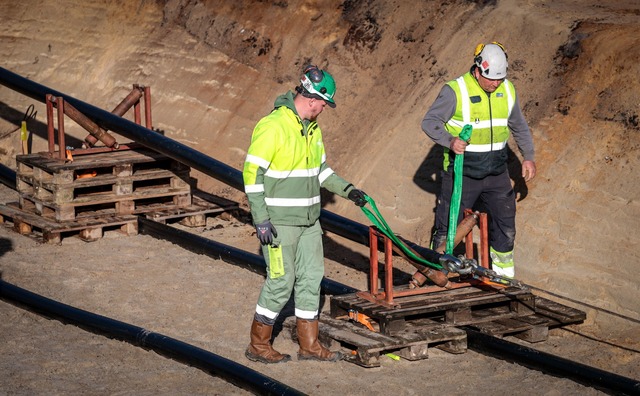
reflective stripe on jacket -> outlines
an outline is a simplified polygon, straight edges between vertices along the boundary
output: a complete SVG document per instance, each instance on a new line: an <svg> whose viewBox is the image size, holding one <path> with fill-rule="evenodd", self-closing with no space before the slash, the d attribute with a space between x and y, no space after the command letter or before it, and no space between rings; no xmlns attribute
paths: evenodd
<svg viewBox="0 0 640 396"><path fill-rule="evenodd" d="M277 98L274 111L260 120L254 129L243 170L243 179L254 222L257 224L269 220L274 224L301 226L310 226L319 218L321 209L320 190L322 186L345 198L352 187L335 173L327 164L321 129L315 121L302 121L295 111L292 91Z"/></svg>
<svg viewBox="0 0 640 396"><path fill-rule="evenodd" d="M472 136L466 149L464 159L464 175L475 178L480 178L501 173L506 169L508 156L507 149L507 144L510 134L508 126L508 119L515 103L516 95L515 89L512 83L506 79L493 93L489 94L484 91L470 72L454 80L447 83L455 92L457 100L455 113L445 126L449 133L457 137L465 125L469 124L473 126ZM453 153L445 147L444 170L448 169L453 163Z"/></svg>

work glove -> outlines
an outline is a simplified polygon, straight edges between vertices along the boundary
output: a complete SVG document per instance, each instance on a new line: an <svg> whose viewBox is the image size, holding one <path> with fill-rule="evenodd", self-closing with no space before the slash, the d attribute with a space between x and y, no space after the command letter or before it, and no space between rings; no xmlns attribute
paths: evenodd
<svg viewBox="0 0 640 396"><path fill-rule="evenodd" d="M365 206L367 202L365 198L366 198L367 195L361 190L354 188L348 194L348 198L354 202L357 206L361 207Z"/></svg>
<svg viewBox="0 0 640 396"><path fill-rule="evenodd" d="M272 243L274 238L277 237L277 232L275 228L269 220L264 222L256 225L256 230L257 236L260 241L262 245L267 245Z"/></svg>

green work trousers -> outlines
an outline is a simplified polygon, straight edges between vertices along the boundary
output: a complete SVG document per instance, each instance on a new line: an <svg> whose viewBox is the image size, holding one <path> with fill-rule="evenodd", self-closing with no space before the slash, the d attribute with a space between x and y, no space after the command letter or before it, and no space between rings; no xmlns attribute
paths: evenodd
<svg viewBox="0 0 640 396"><path fill-rule="evenodd" d="M271 269L270 246L263 246L262 250L267 266L267 276L259 297L256 312L271 320L275 319L290 298L292 291L294 292L295 312L296 316L303 319L314 319L318 315L320 296L320 286L324 273L324 256L322 240L322 230L318 220L311 227L297 226L274 225L277 232L273 245L279 246L282 254L282 261L284 265L284 274L274 277Z"/></svg>

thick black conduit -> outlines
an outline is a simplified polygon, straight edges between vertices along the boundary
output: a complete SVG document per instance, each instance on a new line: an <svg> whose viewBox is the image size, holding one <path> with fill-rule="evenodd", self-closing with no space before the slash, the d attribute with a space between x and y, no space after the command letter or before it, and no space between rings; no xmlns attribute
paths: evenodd
<svg viewBox="0 0 640 396"><path fill-rule="evenodd" d="M16 182L16 172L9 168L1 164L0 165L0 182L15 190L17 189Z"/></svg>
<svg viewBox="0 0 640 396"><path fill-rule="evenodd" d="M526 367L542 371L547 374L569 379L604 391L615 392L613 394L640 395L640 381L618 375L553 355L515 344L477 331L466 327L468 348L469 347L481 353L516 362Z"/></svg>
<svg viewBox="0 0 640 396"><path fill-rule="evenodd" d="M141 217L139 217L138 222L139 233L151 236L155 238L169 241L197 254L204 254L216 259L220 259L226 262L246 268L254 272L264 275L266 274L266 264L262 256L244 251L188 232ZM354 293L359 290L324 277L321 283L321 287L324 293L336 295Z"/></svg>
<svg viewBox="0 0 640 396"><path fill-rule="evenodd" d="M111 130L204 173L240 191L245 191L241 172L227 165L189 147L123 118L62 93L22 77L4 68L0 68L0 83L27 96L44 103L47 94L62 97L78 110L106 129ZM321 222L324 229L347 238L368 246L369 242L368 227L341 216L332 213L326 210L321 211ZM429 261L438 264L441 254L408 241L407 244Z"/></svg>
<svg viewBox="0 0 640 396"><path fill-rule="evenodd" d="M249 368L230 360L197 347L158 333L151 332L143 328L89 312L55 301L8 283L0 279L0 298L11 302L47 316L88 330L92 332L105 335L111 338L122 340L200 369L220 377L239 387L260 395L303 395L305 394Z"/></svg>

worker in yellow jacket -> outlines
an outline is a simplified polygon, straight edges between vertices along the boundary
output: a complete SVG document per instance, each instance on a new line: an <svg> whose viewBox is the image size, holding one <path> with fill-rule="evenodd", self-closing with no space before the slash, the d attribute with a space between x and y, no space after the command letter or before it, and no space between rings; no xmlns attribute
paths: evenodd
<svg viewBox="0 0 640 396"><path fill-rule="evenodd" d="M245 190L258 237L267 266L267 276L259 296L250 335L251 340L245 354L248 359L265 363L276 363L290 360L290 356L276 351L271 344L272 328L279 314L294 291L296 326L300 347L297 358L325 361L339 361L342 357L341 352L331 352L318 342L318 322L320 295L320 284L324 275L324 258L321 227L319 221L321 206L320 191L322 187L361 206L366 204L364 193L340 177L327 165L321 130L315 120L326 106L335 107L335 81L331 75L315 66L309 66L304 69L299 86L276 99L273 111L259 121L253 132L243 171Z"/></svg>

